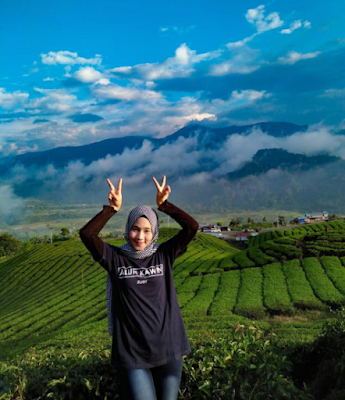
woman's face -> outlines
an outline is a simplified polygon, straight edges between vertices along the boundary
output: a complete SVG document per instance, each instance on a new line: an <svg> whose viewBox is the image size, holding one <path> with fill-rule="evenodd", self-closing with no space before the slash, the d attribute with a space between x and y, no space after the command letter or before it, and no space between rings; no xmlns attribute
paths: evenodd
<svg viewBox="0 0 345 400"><path fill-rule="evenodd" d="M129 233L129 241L133 248L137 251L143 250L151 243L153 236L151 225L147 218L143 217L139 217L134 223Z"/></svg>

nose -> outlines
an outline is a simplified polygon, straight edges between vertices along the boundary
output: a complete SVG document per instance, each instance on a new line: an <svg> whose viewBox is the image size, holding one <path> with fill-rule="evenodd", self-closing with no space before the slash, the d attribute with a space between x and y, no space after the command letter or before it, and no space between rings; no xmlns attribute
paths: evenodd
<svg viewBox="0 0 345 400"><path fill-rule="evenodd" d="M141 230L138 231L138 237L137 235L138 239L140 239L140 240L144 238L144 232Z"/></svg>

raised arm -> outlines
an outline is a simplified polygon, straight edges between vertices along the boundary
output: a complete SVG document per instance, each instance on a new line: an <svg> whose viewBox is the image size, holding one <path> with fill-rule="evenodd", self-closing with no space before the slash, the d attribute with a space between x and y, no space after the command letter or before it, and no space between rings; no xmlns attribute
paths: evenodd
<svg viewBox="0 0 345 400"><path fill-rule="evenodd" d="M109 206L103 206L103 210L88 222L80 231L80 237L82 241L86 247L91 253L95 261L99 261L103 255L103 242L98 235L101 230L109 219L117 212L120 210L122 203L122 179L119 180L117 189L116 189L108 178L107 182L110 188L110 192L108 193Z"/></svg>
<svg viewBox="0 0 345 400"><path fill-rule="evenodd" d="M159 210L165 213L171 217L177 222L179 223L182 229L171 241L177 242L181 250L185 248L188 244L194 237L198 230L199 225L198 225L197 221L185 212L177 207L171 203L167 201L170 193L171 193L171 187L166 185L166 176L163 176L162 184L159 184L155 177L152 178L154 182L157 189L157 195L156 199Z"/></svg>

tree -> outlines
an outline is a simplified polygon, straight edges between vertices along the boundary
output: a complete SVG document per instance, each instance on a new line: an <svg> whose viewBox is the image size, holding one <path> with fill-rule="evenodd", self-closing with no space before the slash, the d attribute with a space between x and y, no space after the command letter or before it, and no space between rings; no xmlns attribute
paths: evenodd
<svg viewBox="0 0 345 400"><path fill-rule="evenodd" d="M283 216L278 216L279 224L280 225L281 225L285 226L286 224L285 217Z"/></svg>
<svg viewBox="0 0 345 400"><path fill-rule="evenodd" d="M0 257L5 256L12 255L16 254L20 252L22 248L22 242L14 237L10 234L6 233L1 235L0 236Z"/></svg>
<svg viewBox="0 0 345 400"><path fill-rule="evenodd" d="M70 235L70 231L66 228L65 227L61 228L61 235L65 238L69 236Z"/></svg>

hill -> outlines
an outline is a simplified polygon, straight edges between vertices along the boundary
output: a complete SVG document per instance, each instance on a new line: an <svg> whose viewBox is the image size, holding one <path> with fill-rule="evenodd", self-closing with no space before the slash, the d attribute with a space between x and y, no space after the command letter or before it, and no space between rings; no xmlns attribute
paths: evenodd
<svg viewBox="0 0 345 400"><path fill-rule="evenodd" d="M248 249L244 251L235 250L225 242L211 236L199 233L189 247L189 251L175 262L174 277L179 301L189 334L193 336L203 332L221 333L236 322L254 318L262 321L263 326L275 325L283 340L310 341L320 329L321 323L315 320L328 318L328 307L339 307L345 301L345 224L341 222L332 222L260 234L251 241ZM102 335L104 341L108 341L105 299L105 286L106 272L94 262L81 243L77 239L48 245L41 245L20 256L0 264L0 321L0 354L9 356L41 343L59 341L66 337ZM168 228L162 233L165 240L171 233ZM313 316L309 323L308 312Z"/></svg>
<svg viewBox="0 0 345 400"><path fill-rule="evenodd" d="M48 245L41 245L16 258L0 263L0 353L3 357L9 353L15 353L43 342L77 330L80 333L96 330L105 334L107 339L107 321L105 297L105 289L106 273L92 258L79 240L72 240ZM220 275L222 270L219 264L225 256L238 252L225 242L207 235L198 235L185 255L178 259L175 265L175 278L181 304L186 310L186 315L195 316L195 309L197 315L206 316L211 306L214 295L220 284ZM169 229L163 229L162 241L170 235ZM203 303L194 300L196 289L199 294L199 299L204 298ZM220 304L218 309L225 309L227 304Z"/></svg>

